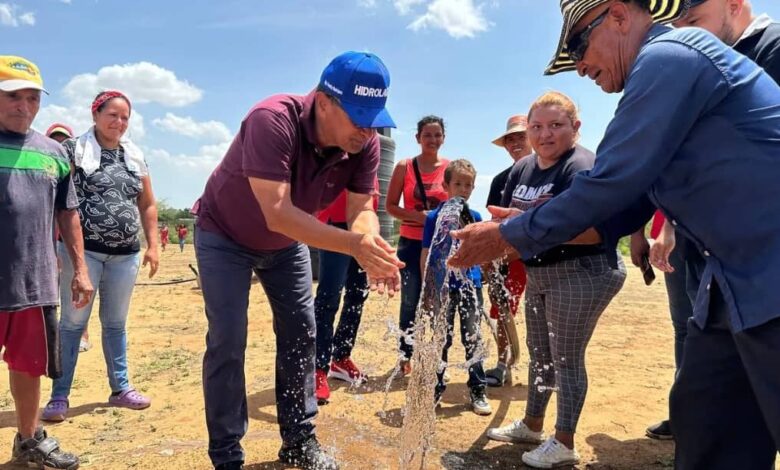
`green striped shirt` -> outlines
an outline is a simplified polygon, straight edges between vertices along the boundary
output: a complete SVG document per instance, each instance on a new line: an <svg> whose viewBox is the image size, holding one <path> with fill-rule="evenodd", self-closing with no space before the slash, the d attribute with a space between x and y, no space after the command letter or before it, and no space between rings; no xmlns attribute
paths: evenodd
<svg viewBox="0 0 780 470"><path fill-rule="evenodd" d="M0 225L0 278L0 311L13 311L35 306L54 305L59 304L58 275L54 241L54 211L75 209L78 204L70 173L70 166L63 146L33 130L24 135L0 132L0 213L2 217Z"/></svg>

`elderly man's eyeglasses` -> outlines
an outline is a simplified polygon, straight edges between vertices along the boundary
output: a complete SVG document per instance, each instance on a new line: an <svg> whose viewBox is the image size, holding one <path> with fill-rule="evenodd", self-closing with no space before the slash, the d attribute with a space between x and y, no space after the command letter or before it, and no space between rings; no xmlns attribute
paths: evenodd
<svg viewBox="0 0 780 470"><path fill-rule="evenodd" d="M605 19L610 10L608 9L596 18L579 33L571 35L566 44L569 57L575 62L582 61L589 45L589 38L595 28L599 26Z"/></svg>

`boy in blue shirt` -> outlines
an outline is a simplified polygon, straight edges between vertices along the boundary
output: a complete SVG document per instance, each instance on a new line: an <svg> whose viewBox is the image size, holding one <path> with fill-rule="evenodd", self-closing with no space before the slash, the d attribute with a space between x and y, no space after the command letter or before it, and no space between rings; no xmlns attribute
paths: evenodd
<svg viewBox="0 0 780 470"><path fill-rule="evenodd" d="M465 349L469 375L467 384L470 390L470 403L474 412L479 415L489 415L493 412L485 394L486 381L482 359L471 362L475 355L482 351L479 320L483 302L481 288L481 274L478 266L474 266L464 271L470 282L459 280L452 273L449 282L449 305L446 313L447 329L447 339L442 352L442 361L446 363L448 359L448 350L451 345L456 311L460 314L461 339ZM473 190L477 171L468 160L460 159L449 163L445 170L443 187L449 198L459 197L468 200ZM427 264L429 250L435 233L437 218L443 204L427 215L424 227L421 258L421 271L424 275ZM438 381L435 392L435 401L437 406L446 388L444 380L444 369L438 372ZM469 210L473 221L478 222L482 221L480 214L473 210Z"/></svg>

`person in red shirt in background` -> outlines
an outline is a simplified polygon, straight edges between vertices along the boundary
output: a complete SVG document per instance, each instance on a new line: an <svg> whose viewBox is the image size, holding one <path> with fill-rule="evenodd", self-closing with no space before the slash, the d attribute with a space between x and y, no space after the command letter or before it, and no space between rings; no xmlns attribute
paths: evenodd
<svg viewBox="0 0 780 470"><path fill-rule="evenodd" d="M161 228L160 230L160 234L162 251L164 252L168 243L169 243L169 227L164 223Z"/></svg>
<svg viewBox="0 0 780 470"><path fill-rule="evenodd" d="M180 252L183 252L184 248L184 246L187 234L188 234L188 230L184 224L180 224L177 229L177 232L180 249Z"/></svg>
<svg viewBox="0 0 780 470"><path fill-rule="evenodd" d="M518 160L533 152L527 136L527 116L523 115L510 116L507 122L506 131L491 143L505 149L513 161L511 165L492 179L487 202L487 206L500 206L505 188L511 169ZM525 266L520 259L501 265L499 269L505 280L504 284L506 289L503 293L508 294L511 313L514 318L527 281ZM501 387L507 380L511 380L510 370L508 365L510 357L510 345L505 330L501 328L496 328L497 340L498 359L496 367L485 371L488 386ZM499 315L497 300L491 297L490 319L499 320ZM516 364L518 358L512 358Z"/></svg>
<svg viewBox="0 0 780 470"><path fill-rule="evenodd" d="M355 385L365 382L366 378L351 359L351 353L355 343L365 301L369 293L367 277L355 259L347 255L320 249L318 285L315 298L316 344L316 384L315 395L319 405L327 404L331 395L327 378L331 377ZM322 222L346 230L347 226L346 206L347 202L347 190L344 190L333 203L316 216ZM344 296L339 322L334 335L334 322L341 298L342 289ZM374 212L378 207L378 179L375 183L374 204Z"/></svg>

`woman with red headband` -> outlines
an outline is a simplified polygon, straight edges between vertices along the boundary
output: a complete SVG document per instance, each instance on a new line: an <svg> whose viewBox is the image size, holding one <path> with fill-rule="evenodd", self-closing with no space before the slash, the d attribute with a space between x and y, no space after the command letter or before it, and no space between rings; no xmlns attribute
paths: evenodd
<svg viewBox="0 0 780 470"><path fill-rule="evenodd" d="M108 400L111 405L133 409L143 409L150 406L150 399L132 388L128 377L126 324L130 301L139 267L149 265L151 278L157 271L159 260L157 225L157 211L148 169L142 153L125 135L131 114L131 103L125 95L117 91L104 91L97 95L92 105L94 126L81 136L63 142L73 167L73 181L78 197L88 274L100 297L99 313L102 329L102 342L111 393ZM79 309L74 307L68 286L75 273L67 256L59 256L62 261L60 337L61 347L62 377L53 381L52 395L42 414L44 421L63 421L66 417L69 405L69 396L77 362L80 338L92 311L92 302ZM140 228L144 231L147 248L141 259ZM64 247L60 242L58 249L64 253Z"/></svg>

